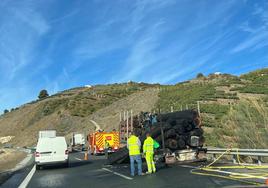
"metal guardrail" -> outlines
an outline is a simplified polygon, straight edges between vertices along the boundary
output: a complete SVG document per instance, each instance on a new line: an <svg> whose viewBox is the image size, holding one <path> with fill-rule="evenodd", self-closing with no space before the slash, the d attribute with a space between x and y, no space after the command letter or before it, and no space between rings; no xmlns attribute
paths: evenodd
<svg viewBox="0 0 268 188"><path fill-rule="evenodd" d="M268 149L242 149L234 148L230 149L226 148L206 148L206 153L209 154L213 154L215 158L216 153L217 154L232 155L233 155L233 162L236 163L237 159L237 155L244 156L253 156L258 157L258 164L260 165L262 162L261 158L264 157L268 157Z"/></svg>
<svg viewBox="0 0 268 188"><path fill-rule="evenodd" d="M223 154L225 151L227 156L228 154L231 155L236 155L253 156L257 156L268 157L268 149L239 149L231 148L233 149L221 148L207 148L207 153L210 154ZM229 152L226 152L227 150Z"/></svg>

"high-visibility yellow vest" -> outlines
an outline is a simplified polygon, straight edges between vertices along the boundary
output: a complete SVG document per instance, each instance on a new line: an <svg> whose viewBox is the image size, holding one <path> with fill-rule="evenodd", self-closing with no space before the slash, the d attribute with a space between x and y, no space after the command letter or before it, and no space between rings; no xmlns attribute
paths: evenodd
<svg viewBox="0 0 268 188"><path fill-rule="evenodd" d="M149 137L144 141L143 148L143 152L146 153L154 153L154 140L150 137Z"/></svg>
<svg viewBox="0 0 268 188"><path fill-rule="evenodd" d="M106 141L105 144L105 149L108 149L110 146L109 142Z"/></svg>
<svg viewBox="0 0 268 188"><path fill-rule="evenodd" d="M130 156L135 155L139 155L140 153L140 146L138 144L138 137L137 137L133 135L128 139L128 144L129 154Z"/></svg>

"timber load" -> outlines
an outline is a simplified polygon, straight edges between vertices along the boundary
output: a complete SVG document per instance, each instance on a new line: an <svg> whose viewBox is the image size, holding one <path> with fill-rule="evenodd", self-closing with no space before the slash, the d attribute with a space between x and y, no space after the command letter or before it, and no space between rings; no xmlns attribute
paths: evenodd
<svg viewBox="0 0 268 188"><path fill-rule="evenodd" d="M186 111L181 111L163 114L155 115L157 114L143 113L143 112L137 116L133 117L133 124L132 131L138 134L142 144L146 138L146 133L149 132L154 140L160 143L160 148L170 152L173 152L189 148L202 148L205 139L203 135L204 131L201 127L201 121L197 111L195 110L184 110ZM122 163L128 160L128 151L127 147L123 147L116 152L108 156L108 160L109 164ZM121 122L121 129L124 129L125 124Z"/></svg>

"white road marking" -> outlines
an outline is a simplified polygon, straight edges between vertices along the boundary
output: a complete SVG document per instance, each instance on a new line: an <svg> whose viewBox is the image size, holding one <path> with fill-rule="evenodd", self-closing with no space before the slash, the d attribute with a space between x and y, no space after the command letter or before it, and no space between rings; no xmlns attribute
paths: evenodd
<svg viewBox="0 0 268 188"><path fill-rule="evenodd" d="M23 181L19 186L18 188L26 188L34 174L36 170L36 166L35 164L29 173Z"/></svg>
<svg viewBox="0 0 268 188"><path fill-rule="evenodd" d="M119 176L128 180L133 180L133 178L129 177L119 173L113 171L106 168L101 168L104 170L112 173Z"/></svg>
<svg viewBox="0 0 268 188"><path fill-rule="evenodd" d="M82 161L82 159L78 158L74 158L77 160Z"/></svg>

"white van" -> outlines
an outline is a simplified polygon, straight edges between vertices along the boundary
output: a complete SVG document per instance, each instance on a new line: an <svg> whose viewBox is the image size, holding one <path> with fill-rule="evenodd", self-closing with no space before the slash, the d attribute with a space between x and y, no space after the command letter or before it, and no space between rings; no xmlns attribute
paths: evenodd
<svg viewBox="0 0 268 188"><path fill-rule="evenodd" d="M85 142L85 138L84 134L80 134L76 133L75 135L74 133L70 141L70 145L73 147L71 148L75 150L79 150L83 151L84 150Z"/></svg>
<svg viewBox="0 0 268 188"><path fill-rule="evenodd" d="M56 130L41 130L43 131L39 131L39 140L41 138L45 138L46 137L47 138L56 137Z"/></svg>
<svg viewBox="0 0 268 188"><path fill-rule="evenodd" d="M36 169L40 169L40 166L44 165L63 164L67 167L69 163L68 152L66 141L64 137L55 137L53 138L40 138L38 141L36 149L35 157Z"/></svg>

